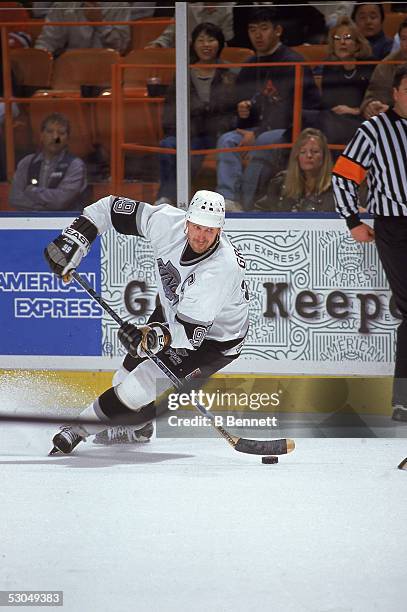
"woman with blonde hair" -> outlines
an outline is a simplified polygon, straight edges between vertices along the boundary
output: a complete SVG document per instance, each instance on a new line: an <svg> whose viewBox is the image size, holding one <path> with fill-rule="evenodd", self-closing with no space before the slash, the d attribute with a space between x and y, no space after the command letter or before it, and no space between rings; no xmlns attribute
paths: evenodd
<svg viewBox="0 0 407 612"><path fill-rule="evenodd" d="M328 37L328 54L327 61L342 62L342 65L324 65L321 83L321 111L306 112L305 125L319 128L326 134L329 144L347 144L363 120L361 113L361 105L374 68L374 64L356 64L355 62L373 59L370 45L349 17L343 16L329 32Z"/></svg>
<svg viewBox="0 0 407 612"><path fill-rule="evenodd" d="M331 183L331 175L332 161L326 138L320 130L313 128L306 128L301 132L292 148L288 163L287 170L278 174L269 184L267 195L256 202L255 206L256 210L265 210L275 212L302 212L306 211L323 212L334 212L334 206Z"/></svg>
<svg viewBox="0 0 407 612"><path fill-rule="evenodd" d="M364 58L373 56L370 44L363 34L360 31L357 26L350 17L344 15L337 21L336 25L329 30L327 42L328 48L328 58L333 59L338 56L338 48L335 44L339 41L338 36L344 33L343 29L346 29L345 34L350 34L351 38L352 39L346 38L346 40L354 40L356 47L354 51L354 55L355 59L360 60Z"/></svg>

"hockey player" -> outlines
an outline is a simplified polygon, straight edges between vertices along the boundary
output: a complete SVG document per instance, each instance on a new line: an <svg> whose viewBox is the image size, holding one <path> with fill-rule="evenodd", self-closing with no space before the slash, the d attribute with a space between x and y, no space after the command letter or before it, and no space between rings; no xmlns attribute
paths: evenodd
<svg viewBox="0 0 407 612"><path fill-rule="evenodd" d="M244 276L245 261L224 233L225 205L223 195L203 189L194 195L186 212L165 204L158 206L114 196L105 197L90 206L45 249L45 256L53 272L69 282L71 272L77 268L96 237L112 228L122 234L140 236L150 241L154 252L160 303L151 316L147 326L139 327L127 322L119 328L118 337L128 353L113 380L113 386L101 395L80 414L83 419L95 419L95 425L64 426L53 438L53 452L69 453L88 436L100 432L115 419L132 422L136 412L138 428L143 427L142 433L148 438L152 431L150 423L154 415L154 403L158 395L172 386L155 363L148 359L143 351L147 346L181 379L187 380L191 377L207 378L238 357L248 330L248 294Z"/></svg>

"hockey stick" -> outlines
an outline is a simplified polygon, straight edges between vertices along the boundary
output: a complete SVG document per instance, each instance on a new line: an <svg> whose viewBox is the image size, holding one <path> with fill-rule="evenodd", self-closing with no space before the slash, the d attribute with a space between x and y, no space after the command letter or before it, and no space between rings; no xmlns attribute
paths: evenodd
<svg viewBox="0 0 407 612"><path fill-rule="evenodd" d="M295 441L291 439L267 440L259 440L247 439L232 435L225 429L215 423L215 416L210 412L199 402L195 401L193 405L202 415L208 418L214 428L235 450L243 453L261 455L277 455L289 453L295 449ZM102 308L106 312L117 322L121 327L125 322L83 278L75 271L70 273L77 282ZM149 350L145 349L146 356L156 364L159 369L167 376L178 390L184 387L184 383L166 366L160 358Z"/></svg>
<svg viewBox="0 0 407 612"><path fill-rule="evenodd" d="M401 470L407 470L407 457L403 459L397 467Z"/></svg>

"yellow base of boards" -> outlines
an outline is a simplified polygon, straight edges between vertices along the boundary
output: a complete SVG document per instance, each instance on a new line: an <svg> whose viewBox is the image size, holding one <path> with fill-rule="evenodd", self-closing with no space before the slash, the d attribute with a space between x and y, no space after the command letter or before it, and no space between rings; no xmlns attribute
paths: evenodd
<svg viewBox="0 0 407 612"><path fill-rule="evenodd" d="M238 390L248 395L256 393L278 393L280 398L279 407L272 410L283 412L333 412L344 408L362 414L391 415L391 401L392 377L355 377L276 376L253 374L217 374L205 386L205 390L212 391L219 389L225 392ZM104 391L110 387L113 373L104 371L30 370L0 369L0 412L3 407L9 409L14 405L19 406L49 408L60 407L83 408Z"/></svg>

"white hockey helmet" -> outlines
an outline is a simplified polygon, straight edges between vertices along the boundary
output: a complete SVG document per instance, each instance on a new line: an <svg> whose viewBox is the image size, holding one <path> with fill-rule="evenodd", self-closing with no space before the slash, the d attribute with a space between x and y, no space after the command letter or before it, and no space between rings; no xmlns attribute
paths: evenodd
<svg viewBox="0 0 407 612"><path fill-rule="evenodd" d="M199 190L194 195L191 200L189 207L186 213L186 221L189 221L198 225L214 228L223 228L225 221L225 201L223 195L216 192L205 190Z"/></svg>

